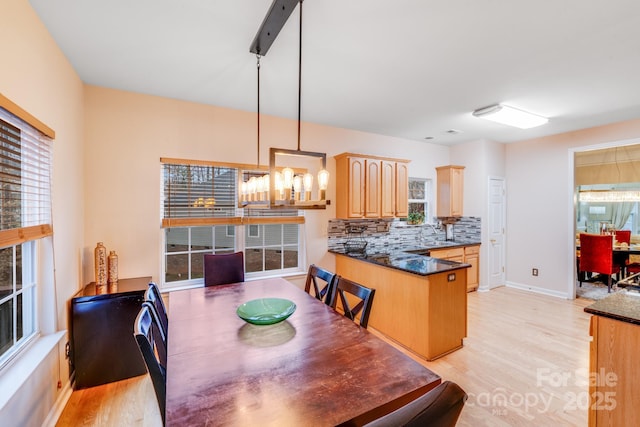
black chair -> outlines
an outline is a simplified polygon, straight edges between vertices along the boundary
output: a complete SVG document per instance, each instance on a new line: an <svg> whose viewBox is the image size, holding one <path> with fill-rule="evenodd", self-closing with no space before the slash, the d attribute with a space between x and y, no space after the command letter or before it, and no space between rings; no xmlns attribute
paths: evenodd
<svg viewBox="0 0 640 427"><path fill-rule="evenodd" d="M144 296L144 300L150 302L153 306L156 315L157 315L163 336L164 341L166 342L168 335L168 317L166 308L160 292L157 286L154 282L150 282Z"/></svg>
<svg viewBox="0 0 640 427"><path fill-rule="evenodd" d="M362 285L338 275L334 289L331 296L331 302L329 305L336 310L338 297L340 298L341 305L345 316L352 320L356 321L356 317L360 312L360 318L359 323L361 327L366 328L368 323L369 316L371 311L375 290ZM360 299L352 308L345 293L350 294Z"/></svg>
<svg viewBox="0 0 640 427"><path fill-rule="evenodd" d="M158 358L157 353L161 350L165 343L155 340L152 331L154 327L159 328L156 318L153 315L149 304L145 303L142 307L135 320L134 325L134 334L148 371L152 381L164 425L165 421L166 395L166 365L163 366ZM166 347L164 351L166 355Z"/></svg>
<svg viewBox="0 0 640 427"><path fill-rule="evenodd" d="M155 308L152 303L148 301L143 301L142 306L147 306L153 319L153 322L151 326L150 336L152 337L155 344L155 351L161 365L166 369L167 363L167 336L163 333L159 317L157 312Z"/></svg>
<svg viewBox="0 0 640 427"><path fill-rule="evenodd" d="M455 426L468 396L458 385L450 381L445 381L422 396L410 402L404 406L392 412L365 425L367 427L397 427L401 426L412 427L419 427L423 426L436 427L451 427Z"/></svg>
<svg viewBox="0 0 640 427"><path fill-rule="evenodd" d="M326 303L326 304L330 304L337 275L313 264L312 263L309 267L306 279L305 287L305 291L317 299ZM319 279L325 283L318 284ZM312 286L313 284L313 290L314 294L312 294Z"/></svg>
<svg viewBox="0 0 640 427"><path fill-rule="evenodd" d="M243 251L229 254L204 254L204 286L212 286L240 282L244 282L244 256Z"/></svg>

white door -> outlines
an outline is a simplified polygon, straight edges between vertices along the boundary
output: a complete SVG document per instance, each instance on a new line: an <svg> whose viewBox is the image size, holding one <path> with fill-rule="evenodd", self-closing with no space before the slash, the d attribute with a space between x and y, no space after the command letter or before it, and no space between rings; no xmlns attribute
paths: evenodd
<svg viewBox="0 0 640 427"><path fill-rule="evenodd" d="M505 284L505 242L506 190L504 178L495 178L491 177L489 180L489 211L488 226L489 242L487 254L488 258L489 280L488 288L493 288Z"/></svg>

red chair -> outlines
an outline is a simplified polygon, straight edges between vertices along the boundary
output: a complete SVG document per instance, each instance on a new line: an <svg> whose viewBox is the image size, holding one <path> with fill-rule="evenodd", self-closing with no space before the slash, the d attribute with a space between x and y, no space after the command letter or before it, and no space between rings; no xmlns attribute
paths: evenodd
<svg viewBox="0 0 640 427"><path fill-rule="evenodd" d="M624 253L615 253L614 256L614 261L620 268L622 272L622 276L625 278L629 270L628 270L627 266L629 263L629 255ZM620 244L625 243L630 246L631 230L615 230L615 240Z"/></svg>
<svg viewBox="0 0 640 427"><path fill-rule="evenodd" d="M616 230L615 233L616 241L619 243L625 243L630 244L631 232L630 230Z"/></svg>
<svg viewBox="0 0 640 427"><path fill-rule="evenodd" d="M620 266L614 263L613 256L613 236L609 235L600 235L580 233L580 248L579 273L586 272L597 273L607 276L608 292L611 292L612 279L612 275L621 273ZM582 287L583 275L579 274L580 285Z"/></svg>

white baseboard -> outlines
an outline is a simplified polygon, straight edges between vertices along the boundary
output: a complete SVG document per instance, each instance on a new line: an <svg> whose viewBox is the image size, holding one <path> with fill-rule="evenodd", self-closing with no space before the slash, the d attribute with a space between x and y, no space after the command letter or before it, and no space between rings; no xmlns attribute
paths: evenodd
<svg viewBox="0 0 640 427"><path fill-rule="evenodd" d="M73 390L71 386L71 381L68 381L65 386L59 395L57 400L47 416L47 417L43 423L43 427L55 427L64 409L72 394Z"/></svg>
<svg viewBox="0 0 640 427"><path fill-rule="evenodd" d="M532 292L546 295L564 299L571 299L567 293L565 292L551 290L534 286L521 284L507 281L506 284L507 287L518 289Z"/></svg>

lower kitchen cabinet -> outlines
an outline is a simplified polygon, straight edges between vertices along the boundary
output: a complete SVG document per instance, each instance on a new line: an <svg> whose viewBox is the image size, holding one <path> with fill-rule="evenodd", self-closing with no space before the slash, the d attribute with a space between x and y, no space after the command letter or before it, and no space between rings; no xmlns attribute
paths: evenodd
<svg viewBox="0 0 640 427"><path fill-rule="evenodd" d="M473 245L470 246L430 250L429 256L435 258L470 264L472 266L467 271L467 293L478 289L479 283L479 259L480 245Z"/></svg>

